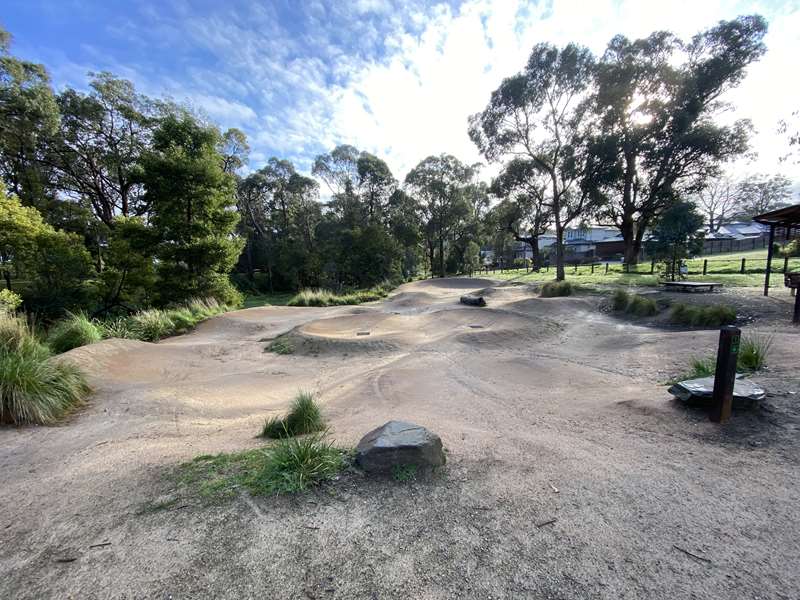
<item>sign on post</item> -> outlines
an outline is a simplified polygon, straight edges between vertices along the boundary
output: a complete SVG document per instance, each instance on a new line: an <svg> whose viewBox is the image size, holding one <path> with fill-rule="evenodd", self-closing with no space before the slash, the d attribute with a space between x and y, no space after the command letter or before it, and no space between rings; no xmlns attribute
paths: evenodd
<svg viewBox="0 0 800 600"><path fill-rule="evenodd" d="M733 326L725 326L721 328L720 333L710 417L711 421L723 423L727 421L731 414L737 362L740 342L741 330Z"/></svg>

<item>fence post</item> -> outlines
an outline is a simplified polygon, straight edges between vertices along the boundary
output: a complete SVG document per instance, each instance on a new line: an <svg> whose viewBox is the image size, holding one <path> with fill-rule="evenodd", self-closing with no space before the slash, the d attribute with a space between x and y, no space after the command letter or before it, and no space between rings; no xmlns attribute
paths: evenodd
<svg viewBox="0 0 800 600"><path fill-rule="evenodd" d="M595 264L593 263L591 263L591 274L594 274Z"/></svg>
<svg viewBox="0 0 800 600"><path fill-rule="evenodd" d="M741 267L740 272L741 274L745 274L746 266L746 258L743 257L741 261Z"/></svg>
<svg viewBox="0 0 800 600"><path fill-rule="evenodd" d="M707 273L707 268L708 260L706 259L704 259L703 264L703 275L705 276Z"/></svg>
<svg viewBox="0 0 800 600"><path fill-rule="evenodd" d="M723 423L730 418L733 396L741 330L733 326L723 326L720 331L712 400L712 406L710 416L711 421Z"/></svg>
<svg viewBox="0 0 800 600"><path fill-rule="evenodd" d="M784 257L783 275L784 273L785 275L788 271L788 265L789 257L788 255Z"/></svg>
<svg viewBox="0 0 800 600"><path fill-rule="evenodd" d="M650 275L654 274L655 260L656 259L652 259L651 262Z"/></svg>
<svg viewBox="0 0 800 600"><path fill-rule="evenodd" d="M625 263L624 266L625 273L629 273L629 264L627 263Z"/></svg>
<svg viewBox="0 0 800 600"><path fill-rule="evenodd" d="M609 271L609 264L607 261L605 264L605 274L607 275Z"/></svg>
<svg viewBox="0 0 800 600"><path fill-rule="evenodd" d="M578 265L577 261L574 265L574 273L577 274L578 269Z"/></svg>

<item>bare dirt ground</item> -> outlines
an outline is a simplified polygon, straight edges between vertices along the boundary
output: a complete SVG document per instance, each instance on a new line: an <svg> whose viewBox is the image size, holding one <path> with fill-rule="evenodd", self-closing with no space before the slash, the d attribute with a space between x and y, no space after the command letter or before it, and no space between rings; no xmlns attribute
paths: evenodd
<svg viewBox="0 0 800 600"><path fill-rule="evenodd" d="M799 440L800 334L787 326L790 305L774 343L769 372L755 378L771 393L760 410L736 413L728 426L712 425L703 412L682 407L667 395L664 380L684 369L691 355L714 351L717 332L666 330L619 320L599 310L603 300L597 296L539 299L524 285L487 289L489 308L460 307L458 295L494 285L488 280L451 279L407 284L382 303L329 309L269 307L232 312L208 321L191 334L155 344L111 339L69 354L89 371L96 392L87 406L61 427L0 429L0 598L411 598L418 599L471 598L800 598ZM448 466L432 480L403 483L369 480L354 473L307 494L276 498L239 497L215 506L187 497L163 510L142 510L175 492L170 474L178 464L201 454L246 449L263 443L255 437L265 417L284 409L299 387L317 392L336 441L353 446L364 433L390 419L411 420L440 433L448 453ZM268 340L288 332L298 352L283 356L263 352ZM747 329L771 330L778 321L756 322Z"/></svg>

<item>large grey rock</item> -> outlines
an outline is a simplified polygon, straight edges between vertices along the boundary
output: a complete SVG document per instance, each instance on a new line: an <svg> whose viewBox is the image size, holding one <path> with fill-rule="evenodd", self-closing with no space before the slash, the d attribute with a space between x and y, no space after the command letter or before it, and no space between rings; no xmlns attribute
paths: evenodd
<svg viewBox="0 0 800 600"><path fill-rule="evenodd" d="M484 307L486 306L486 302L483 296L468 295L464 295L460 297L460 303L463 304L473 306Z"/></svg>
<svg viewBox="0 0 800 600"><path fill-rule="evenodd" d="M418 425L401 421L391 421L366 434L359 443L356 450L356 462L365 472L390 474L395 467L412 465L423 472L445 464L445 459L441 440L439 436Z"/></svg>

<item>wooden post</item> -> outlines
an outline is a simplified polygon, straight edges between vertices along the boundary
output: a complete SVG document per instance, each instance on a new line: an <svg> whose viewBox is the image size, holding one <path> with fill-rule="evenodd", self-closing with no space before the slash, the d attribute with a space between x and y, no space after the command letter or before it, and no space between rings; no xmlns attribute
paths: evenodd
<svg viewBox="0 0 800 600"><path fill-rule="evenodd" d="M655 264L655 259L652 259L651 262L650 275L654 274Z"/></svg>
<svg viewBox="0 0 800 600"><path fill-rule="evenodd" d="M789 258L787 254L784 258L783 274L785 275L788 271L788 264Z"/></svg>
<svg viewBox="0 0 800 600"><path fill-rule="evenodd" d="M594 273L595 265L593 261L591 264L591 274L593 275Z"/></svg>
<svg viewBox="0 0 800 600"><path fill-rule="evenodd" d="M625 273L629 273L629 264L627 263L626 262L624 267Z"/></svg>
<svg viewBox="0 0 800 600"><path fill-rule="evenodd" d="M741 267L740 272L741 274L745 274L746 268L746 258L743 257L741 261Z"/></svg>
<svg viewBox="0 0 800 600"><path fill-rule="evenodd" d="M711 421L723 423L729 419L731 414L737 362L741 330L733 326L723 326L720 330L720 335L715 373L711 412L710 417Z"/></svg>
<svg viewBox="0 0 800 600"><path fill-rule="evenodd" d="M770 229L768 245L768 253L763 296L768 296L769 292L769 285L772 261L774 245L775 229L775 224L770 224Z"/></svg>
<svg viewBox="0 0 800 600"><path fill-rule="evenodd" d="M703 264L703 274L704 276L707 274L707 270L708 260L706 259L704 259Z"/></svg>
<svg viewBox="0 0 800 600"><path fill-rule="evenodd" d="M793 324L796 326L800 325L800 289L794 289L795 295L795 299L793 320Z"/></svg>
<svg viewBox="0 0 800 600"><path fill-rule="evenodd" d="M605 274L607 275L609 271L609 264L607 261L605 264Z"/></svg>

